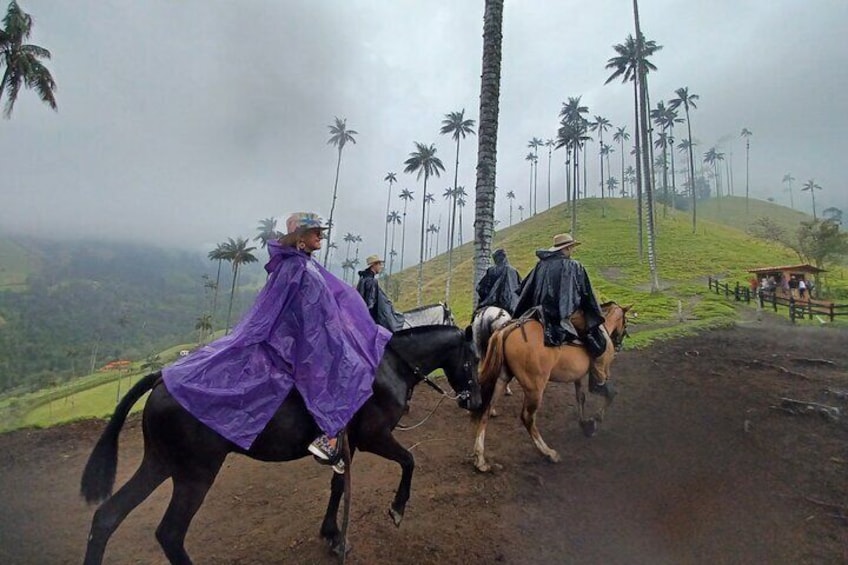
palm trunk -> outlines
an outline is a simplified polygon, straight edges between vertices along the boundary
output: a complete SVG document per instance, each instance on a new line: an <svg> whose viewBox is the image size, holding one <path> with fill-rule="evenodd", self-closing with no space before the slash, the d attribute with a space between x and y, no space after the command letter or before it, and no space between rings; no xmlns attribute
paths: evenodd
<svg viewBox="0 0 848 565"><path fill-rule="evenodd" d="M477 287L489 264L493 234L494 222L498 124L502 50L502 29L504 0L485 0L481 86L478 137L478 155L475 202L474 240L475 250L475 263L473 289ZM477 305L477 293L472 291L473 305Z"/></svg>
<svg viewBox="0 0 848 565"><path fill-rule="evenodd" d="M640 55L637 65L637 76L639 84L639 107L641 119L641 125L640 134L643 147L642 156L643 167L645 171L644 185L647 208L648 254L649 269L651 276L651 292L657 292L659 288L656 258L656 248L654 224L654 213L652 183L652 172L650 166L650 147L645 148L649 143L649 124L647 112L647 82L643 59L641 57L643 39L640 30L637 0L633 0L635 27L638 49Z"/></svg>
<svg viewBox="0 0 848 565"><path fill-rule="evenodd" d="M427 193L427 183L429 175L425 172L424 179L424 185L422 203L421 241L420 242L420 258L418 267L417 288L417 306L421 306L422 301L423 279L423 265L425 261L426 228L427 212L427 201L426 197Z"/></svg>
<svg viewBox="0 0 848 565"><path fill-rule="evenodd" d="M811 186L810 189L812 201L812 210L814 218L814 221L817 220L816 208L815 197L815 186Z"/></svg>
<svg viewBox="0 0 848 565"><path fill-rule="evenodd" d="M213 297L213 302L211 318L214 331L214 326L217 307L217 302L219 286L222 259L218 259L218 266L217 270L215 291Z"/></svg>
<svg viewBox="0 0 848 565"><path fill-rule="evenodd" d="M674 152L674 146L673 125L669 129L670 133L671 153L670 160L671 172L672 196L676 199L676 182L675 175Z"/></svg>
<svg viewBox="0 0 848 565"><path fill-rule="evenodd" d="M643 241L642 191L642 163L641 158L642 148L642 144L639 132L640 115L639 110L638 82L634 76L634 98L635 128L634 139L636 150L636 180L637 216L637 231L638 253L640 261L644 258Z"/></svg>
<svg viewBox="0 0 848 565"><path fill-rule="evenodd" d="M663 189L664 193L663 212L663 218L667 218L667 211L669 198L668 185L668 161L667 140L663 147Z"/></svg>
<svg viewBox="0 0 848 565"><path fill-rule="evenodd" d="M450 224L448 230L449 241L448 248L448 269L446 282L445 299L446 304L450 304L450 290L452 271L452 258L455 239L455 223L456 219L458 172L460 145L460 139L458 135L456 150L455 174L452 198L451 215Z"/></svg>
<svg viewBox="0 0 848 565"><path fill-rule="evenodd" d="M551 207L551 166L552 150L550 146L549 147L548 173L547 186L547 196L548 204L547 208L550 209Z"/></svg>
<svg viewBox="0 0 848 565"><path fill-rule="evenodd" d="M585 142L583 146L583 165L582 169L583 173L583 183L582 198L588 198L587 186L587 164L588 160L586 155L588 142Z"/></svg>
<svg viewBox="0 0 848 565"><path fill-rule="evenodd" d="M395 239L396 229L396 225L393 221L391 232L391 247L389 255L389 276L393 275L393 267L395 254L394 251Z"/></svg>
<svg viewBox="0 0 848 565"><path fill-rule="evenodd" d="M389 220L389 216L391 196L392 183L390 180L389 185L389 190L388 194L386 211L385 220L386 224L384 236L384 248L383 259L386 260L387 248L388 242Z"/></svg>
<svg viewBox="0 0 848 565"><path fill-rule="evenodd" d="M334 226L333 224L334 218L334 213L337 197L337 191L340 168L342 149L340 144L338 151L337 167L335 175L333 194L330 213L328 221L327 242L332 242L332 234ZM324 256L323 265L326 268L328 260L330 247L331 246L327 245Z"/></svg>
<svg viewBox="0 0 848 565"><path fill-rule="evenodd" d="M226 323L225 335L229 334L231 318L232 309L234 300L234 294L236 286L236 282L238 270L238 265L237 263L233 265L233 276L231 288L231 292Z"/></svg>
<svg viewBox="0 0 848 565"><path fill-rule="evenodd" d="M624 176L625 165L624 148L624 140L622 137L620 140L621 162L621 176L622 192L626 194L626 182Z"/></svg>
<svg viewBox="0 0 848 565"><path fill-rule="evenodd" d="M750 143L748 139L746 139L746 215L749 211L749 155Z"/></svg>
<svg viewBox="0 0 848 565"><path fill-rule="evenodd" d="M571 214L571 226L570 230L573 236L576 235L577 229L577 218L576 213L578 200L577 195L579 184L579 155L580 149L578 143L575 143L573 148L574 152L574 165L572 191Z"/></svg>
<svg viewBox="0 0 848 565"><path fill-rule="evenodd" d="M534 208L533 211L534 215L538 213L538 193L537 189L538 173L538 147L534 147L534 159L532 163L533 173L533 204Z"/></svg>
<svg viewBox="0 0 848 565"><path fill-rule="evenodd" d="M696 233L697 226L696 221L697 216L696 211L697 199L695 181L695 175L693 149L693 143L691 131L691 125L688 102L684 102L684 106L686 115L688 138L689 171L690 177L690 191L692 199L692 219L693 233Z"/></svg>
<svg viewBox="0 0 848 565"><path fill-rule="evenodd" d="M405 199L404 202L403 219L402 234L401 257L401 261L400 270L403 271L404 267L405 240L406 224L407 208L408 204L408 200Z"/></svg>
<svg viewBox="0 0 848 565"><path fill-rule="evenodd" d="M513 213L513 208L512 201L510 198L509 207L509 223L510 227L512 225Z"/></svg>

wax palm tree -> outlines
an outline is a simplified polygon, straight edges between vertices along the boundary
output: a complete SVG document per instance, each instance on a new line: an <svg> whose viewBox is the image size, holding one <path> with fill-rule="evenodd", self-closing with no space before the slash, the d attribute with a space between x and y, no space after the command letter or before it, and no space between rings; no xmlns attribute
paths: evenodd
<svg viewBox="0 0 848 565"><path fill-rule="evenodd" d="M790 198L790 206L794 211L794 199L792 191L792 182L797 179L790 174L792 173L786 173L782 179L782 183L787 183L789 188L785 189L789 192Z"/></svg>
<svg viewBox="0 0 848 565"><path fill-rule="evenodd" d="M520 222L523 221L523 216L524 206L519 204L517 208L519 212L520 216Z"/></svg>
<svg viewBox="0 0 848 565"><path fill-rule="evenodd" d="M724 154L717 151L716 147L711 147L704 155L704 162L712 166L714 179L715 193L716 197L720 199L721 195L719 184L719 177L718 162L724 159Z"/></svg>
<svg viewBox="0 0 848 565"><path fill-rule="evenodd" d="M396 173L390 172L386 174L383 180L388 182L389 187L387 201L386 214L387 219L389 215L391 197L392 189L393 184L397 181ZM385 228L384 241L384 248L383 257L385 258L387 251L389 225L388 221Z"/></svg>
<svg viewBox="0 0 848 565"><path fill-rule="evenodd" d="M344 282L353 281L353 277L356 267L356 263L353 259L347 258L342 262L343 276ZM350 275L348 274L350 271Z"/></svg>
<svg viewBox="0 0 848 565"><path fill-rule="evenodd" d="M459 112L452 112L445 115L440 132L443 135L450 135L456 143L455 175L454 179L452 196L453 200L451 204L451 215L448 230L449 243L448 248L448 270L446 280L445 301L449 304L450 298L450 288L452 273L452 258L455 239L456 213L456 189L458 182L458 170L459 164L460 142L468 135L473 135L475 122L473 119L466 119L464 116L465 109L464 108Z"/></svg>
<svg viewBox="0 0 848 565"><path fill-rule="evenodd" d="M534 166L537 161L537 157L531 152L526 155L525 161L529 162L530 167L529 184L529 211L531 214L535 214L535 208L533 204L534 200L533 192Z"/></svg>
<svg viewBox="0 0 848 565"><path fill-rule="evenodd" d="M458 234L459 246L463 245L463 212L466 202L467 194L463 186L457 186L457 197L458 219Z"/></svg>
<svg viewBox="0 0 848 565"><path fill-rule="evenodd" d="M398 196L404 201L402 217L402 233L401 254L400 252L401 272L404 267L405 239L406 219L408 203L414 199L414 192L404 188Z"/></svg>
<svg viewBox="0 0 848 565"><path fill-rule="evenodd" d="M750 144L750 138L753 134L748 128L742 128L740 136L745 139L746 145L746 213L750 212L749 211L749 166Z"/></svg>
<svg viewBox="0 0 848 565"><path fill-rule="evenodd" d="M642 147L647 144L642 138L641 117L641 98L640 93L641 75L656 70L656 66L648 59L663 47L652 40L647 40L637 31L638 40L632 35L628 35L623 44L614 45L613 49L618 54L608 60L606 68L614 70L604 84L607 84L620 77L624 83L633 81L634 110L636 129L636 135L634 139L636 152L636 167L635 171L637 208L637 231L638 251L641 258L643 254L643 221L642 217L643 193L643 171L646 179L650 176L646 164L649 159L647 151L642 152ZM644 161L639 160L644 152ZM644 69L644 73L639 72Z"/></svg>
<svg viewBox="0 0 848 565"><path fill-rule="evenodd" d="M390 257L389 266L389 277L393 273L394 257L396 254L394 250L396 227L397 225L401 225L402 221L401 215L396 211L391 211L387 218L387 225L391 225L391 246L390 250L392 254Z"/></svg>
<svg viewBox="0 0 848 565"><path fill-rule="evenodd" d="M617 189L619 185L619 180L615 177L609 177L606 182L607 188L607 194L611 196L615 194Z"/></svg>
<svg viewBox="0 0 848 565"><path fill-rule="evenodd" d="M669 201L668 182L668 155L669 137L666 131L662 130L659 134L654 143L655 147L663 150L660 159L661 166L663 170L663 217L667 217L667 206Z"/></svg>
<svg viewBox="0 0 848 565"><path fill-rule="evenodd" d="M675 91L676 97L669 102L669 106L673 111L682 106L685 112L688 136L687 140L688 144L689 168L689 185L692 198L692 202L693 234L696 230L696 197L694 159L691 124L691 120L690 109L697 109L697 102L699 98L697 94L690 93L688 87L682 87Z"/></svg>
<svg viewBox="0 0 848 565"><path fill-rule="evenodd" d="M337 192L342 152L347 143L355 144L356 140L354 136L359 134L357 131L347 128L346 119L341 119L335 116L335 121L333 125L328 126L331 135L327 143L337 147L338 154L333 193L333 196L328 223L327 240L331 239L334 226L334 213L337 196ZM329 254L329 246L325 251L323 266L326 267Z"/></svg>
<svg viewBox="0 0 848 565"><path fill-rule="evenodd" d="M435 201L435 195L432 193L427 193L425 196L425 200L424 204L426 208L426 223L429 227L432 207ZM425 250L430 249L430 232L427 232L425 238Z"/></svg>
<svg viewBox="0 0 848 565"><path fill-rule="evenodd" d="M0 66L6 66L0 85L0 100L6 94L4 117L10 118L19 93L22 86L34 90L42 101L56 111L57 105L54 93L56 84L49 70L42 64L41 59L51 59L51 53L46 49L36 45L23 43L31 36L33 21L32 17L21 9L16 1L12 0L2 21L3 27L0 31Z"/></svg>
<svg viewBox="0 0 848 565"><path fill-rule="evenodd" d="M350 232L348 232L344 235L343 240L347 245L345 259L350 259L350 253L351 245L357 241L358 235Z"/></svg>
<svg viewBox="0 0 848 565"><path fill-rule="evenodd" d="M812 209L814 220L817 220L816 208L815 195L815 190L822 190L822 187L815 183L814 179L810 179L809 181L802 186L801 191L809 191L811 195L812 203Z"/></svg>
<svg viewBox="0 0 848 565"><path fill-rule="evenodd" d="M255 241L260 241L260 248L266 248L268 240L280 238L280 234L276 230L277 220L272 217L260 220L259 226L257 226L258 235L252 239Z"/></svg>
<svg viewBox="0 0 848 565"><path fill-rule="evenodd" d="M618 127L613 137L613 141L619 143L621 156L621 167L622 189L623 192L625 188L625 159L624 142L630 140L630 134L626 130L626 126Z"/></svg>
<svg viewBox="0 0 848 565"><path fill-rule="evenodd" d="M238 279L239 270L242 265L259 261L252 253L257 247L248 246L248 240L244 238L239 237L235 239L229 238L226 247L226 254L225 259L229 261L232 266L233 274L225 334L229 334L233 303Z"/></svg>
<svg viewBox="0 0 848 565"><path fill-rule="evenodd" d="M438 255L438 236L439 230L438 226L434 224L430 224L427 228L428 242L428 251L427 249L428 258L434 258L434 247L436 248L435 254Z"/></svg>
<svg viewBox="0 0 848 565"><path fill-rule="evenodd" d="M531 164L532 168L531 174L532 180L532 209L534 215L538 213L538 195L537 191L538 171L538 148L544 145L544 142L540 138L533 137L528 143L528 148L532 148L534 157Z"/></svg>
<svg viewBox="0 0 848 565"><path fill-rule="evenodd" d="M361 236L357 234L354 239L354 243L356 244L355 248L355 252L354 261L357 265L359 262L359 257L360 245L363 240Z"/></svg>
<svg viewBox="0 0 848 565"><path fill-rule="evenodd" d="M391 249L389 253L389 274L390 278L393 273L393 266L398 253L395 249Z"/></svg>
<svg viewBox="0 0 848 565"><path fill-rule="evenodd" d="M433 144L427 145L415 141L416 150L410 153L405 163L404 173L417 173L417 180L424 176L423 190L421 228L420 251L420 258L418 267L417 296L417 305L421 305L423 285L423 265L425 258L425 238L427 203L427 182L431 176L439 177L441 172L445 170L442 162L436 155L437 150Z"/></svg>
<svg viewBox="0 0 848 565"><path fill-rule="evenodd" d="M227 260L227 242L216 244L216 248L208 253L209 260L218 261L216 279L214 285L214 289L213 302L211 315L214 324L215 317L217 309L217 303L222 261Z"/></svg>
<svg viewBox="0 0 848 565"><path fill-rule="evenodd" d="M581 114L588 112L588 108L580 105L580 96L569 98L560 111L561 120L557 136L557 148L564 147L573 154L573 174L571 186L571 232L576 234L576 211L579 194L579 157L581 149L590 138L587 134L588 122Z"/></svg>
<svg viewBox="0 0 848 565"><path fill-rule="evenodd" d="M486 0L484 5L482 66L480 95L477 164L476 171L474 236L475 250L473 288L477 286L489 265L494 226L497 142L502 50L502 29L504 0ZM477 293L473 291L473 305L477 304Z"/></svg>
<svg viewBox="0 0 848 565"><path fill-rule="evenodd" d="M623 179L626 183L630 183L631 189L626 195L631 197L636 196L632 188L636 181L636 171L632 165L628 165L624 172L624 179ZM625 182L621 183L624 187Z"/></svg>
<svg viewBox="0 0 848 565"><path fill-rule="evenodd" d="M513 209L513 202L515 198L515 196L514 191L508 191L506 194L506 198L508 199L509 203L509 223L510 227L512 224L512 220L513 216L512 217Z"/></svg>
<svg viewBox="0 0 848 565"><path fill-rule="evenodd" d="M555 145L555 141L552 139L547 139L544 144L548 149L547 191L547 208L550 209L551 207L551 169L552 151Z"/></svg>
<svg viewBox="0 0 848 565"><path fill-rule="evenodd" d="M604 146L603 135L605 131L609 130L612 126L609 120L602 116L596 115L593 122L590 123L590 131L598 131L599 141L600 175L601 199L604 200L604 157L603 150Z"/></svg>
<svg viewBox="0 0 848 565"><path fill-rule="evenodd" d="M210 314L204 314L196 319L196 323L194 329L199 332L198 341L201 345L205 343L205 339L207 335L211 334L212 330L212 319Z"/></svg>

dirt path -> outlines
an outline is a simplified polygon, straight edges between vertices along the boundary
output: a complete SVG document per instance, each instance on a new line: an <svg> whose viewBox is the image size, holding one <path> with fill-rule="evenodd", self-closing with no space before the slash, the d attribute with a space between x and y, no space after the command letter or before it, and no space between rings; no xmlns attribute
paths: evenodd
<svg viewBox="0 0 848 565"><path fill-rule="evenodd" d="M492 423L487 439L490 455L504 469L492 475L479 475L470 466L472 432L466 415L446 402L426 425L412 432L397 432L403 443L414 448L417 465L412 494L403 526L395 530L385 513L400 475L397 467L368 454L356 458L350 563L712 563L716 562L841 563L848 561L848 518L822 502L848 508L848 401L830 392L848 390L848 333L826 328L751 325L657 345L648 351L622 353L615 365L619 394L596 438L583 439L575 422L572 389L555 384L548 389L540 418L540 430L564 458L558 466L547 463L536 453L519 422L520 393L503 403L503 415ZM333 563L317 535L328 492L329 471L308 460L273 466L232 456L188 533L187 548L198 564ZM48 430L15 432L0 437L0 564L80 563L92 512L77 495L80 472L103 423L84 422ZM164 563L164 557L153 537L171 490L165 485L130 516L110 541L106 563ZM834 424L815 415L793 416L773 408L783 396L826 403L841 408L843 418ZM122 434L118 481L121 485L138 464L142 448L139 421L133 418ZM410 421L423 416L438 398L423 386L416 391ZM835 364L795 361L799 358L826 359Z"/></svg>

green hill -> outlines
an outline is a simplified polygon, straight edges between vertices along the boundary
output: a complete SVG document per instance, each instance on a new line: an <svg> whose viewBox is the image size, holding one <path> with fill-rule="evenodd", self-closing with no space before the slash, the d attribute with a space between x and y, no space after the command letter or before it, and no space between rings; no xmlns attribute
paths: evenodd
<svg viewBox="0 0 848 565"><path fill-rule="evenodd" d="M646 245L644 260L638 257L635 201L618 199L591 199L578 203L576 238L583 242L575 255L589 271L594 286L602 299L635 304L640 327L656 330L642 332L635 344L647 342L660 333L678 331L667 326L682 315L689 320L692 327L726 323L735 317L733 303L706 293L708 277L744 282L750 277L745 270L753 267L797 262L797 256L785 247L754 239L745 233L746 226L757 217L766 215L793 229L805 215L770 203L752 200L750 214L745 215L743 198L724 198L719 211L717 202L698 203L701 216L696 235L691 231L691 215L669 209L665 218L660 207L657 212L657 262L662 291L651 295ZM516 225L497 231L494 246L506 249L512 264L524 275L536 263L535 250L549 246L553 235L570 229L570 213L566 204L562 204ZM467 323L471 316L472 294L473 244L468 243L454 251L455 270L451 285L451 306L459 322ZM423 304L444 300L447 263L446 253L426 263L424 270ZM401 310L415 306L417 271L414 267L394 276L400 291L397 304ZM846 286L843 269L835 268L830 279L834 286ZM702 218L715 218L723 223Z"/></svg>

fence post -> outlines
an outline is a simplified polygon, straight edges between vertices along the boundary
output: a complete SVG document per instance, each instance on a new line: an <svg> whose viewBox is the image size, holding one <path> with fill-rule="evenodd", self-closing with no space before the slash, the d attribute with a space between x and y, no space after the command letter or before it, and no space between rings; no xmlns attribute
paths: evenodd
<svg viewBox="0 0 848 565"><path fill-rule="evenodd" d="M777 299L776 292L772 291L771 296L771 300L774 311L777 312L778 308L777 307Z"/></svg>
<svg viewBox="0 0 848 565"><path fill-rule="evenodd" d="M735 291L735 299L736 301L740 301L740 286L738 282L736 282Z"/></svg>
<svg viewBox="0 0 848 565"><path fill-rule="evenodd" d="M795 307L795 301L793 296L790 296L789 301L789 312L791 321L794 325L796 316Z"/></svg>
<svg viewBox="0 0 848 565"><path fill-rule="evenodd" d="M711 290L712 290L712 277L710 276L708 276L708 289Z"/></svg>
<svg viewBox="0 0 848 565"><path fill-rule="evenodd" d="M834 308L834 303L832 302L830 303L829 314L831 324L833 321L834 323L834 315L835 317Z"/></svg>
<svg viewBox="0 0 848 565"><path fill-rule="evenodd" d="M760 309L764 309L764 293L762 288L760 286L757 291Z"/></svg>
<svg viewBox="0 0 848 565"><path fill-rule="evenodd" d="M807 306L808 312L808 319L811 320L813 319L812 304L813 306L811 299L810 301L808 296Z"/></svg>

